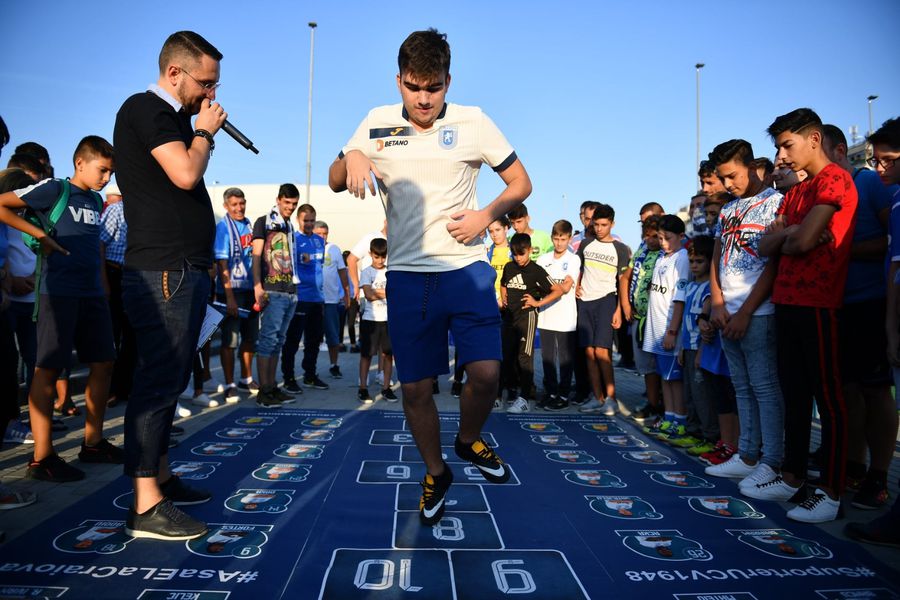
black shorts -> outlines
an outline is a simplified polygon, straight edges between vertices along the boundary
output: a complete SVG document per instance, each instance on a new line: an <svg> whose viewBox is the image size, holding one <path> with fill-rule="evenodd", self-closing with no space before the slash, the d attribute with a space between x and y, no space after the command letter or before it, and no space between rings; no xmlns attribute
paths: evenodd
<svg viewBox="0 0 900 600"><path fill-rule="evenodd" d="M611 349L613 344L614 332L612 324L612 319L618 307L618 296L614 293L598 299L589 301L583 301L579 304L577 318L578 343L580 348L593 347Z"/></svg>
<svg viewBox="0 0 900 600"><path fill-rule="evenodd" d="M385 321L380 321L360 320L360 352L361 356L368 358L380 353L388 354L392 354L391 343L388 330L388 323Z"/></svg>
<svg viewBox="0 0 900 600"><path fill-rule="evenodd" d="M239 337L241 344L245 344L251 348L255 348L259 330L259 313L252 309L255 300L253 290L234 290L233 292L238 308L249 310L249 317L230 317L226 315L220 325L222 347L234 349L239 346ZM221 301L225 302L223 293Z"/></svg>
<svg viewBox="0 0 900 600"><path fill-rule="evenodd" d="M56 296L41 294L36 330L37 334L37 348L36 367L50 369L64 369L70 366L72 349L77 349L79 361L83 363L111 362L116 358L109 305L105 297L80 297Z"/></svg>
<svg viewBox="0 0 900 600"><path fill-rule="evenodd" d="M881 298L843 305L837 312L839 356L842 382L867 386L891 385L892 375L887 358L887 340L885 327L886 299Z"/></svg>

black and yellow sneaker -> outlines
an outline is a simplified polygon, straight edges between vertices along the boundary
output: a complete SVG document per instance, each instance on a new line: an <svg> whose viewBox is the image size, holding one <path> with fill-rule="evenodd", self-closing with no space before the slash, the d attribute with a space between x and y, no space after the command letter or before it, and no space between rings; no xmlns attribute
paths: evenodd
<svg viewBox="0 0 900 600"><path fill-rule="evenodd" d="M453 482L453 474L448 465L444 462L444 472L436 477L426 472L425 477L421 484L423 491L419 506L420 521L425 525L433 525L439 522L444 513L446 493Z"/></svg>
<svg viewBox="0 0 900 600"><path fill-rule="evenodd" d="M510 470L491 447L480 438L471 444L464 444L457 435L455 442L455 452L458 457L473 464L477 467L486 480L492 483L504 483L510 479Z"/></svg>

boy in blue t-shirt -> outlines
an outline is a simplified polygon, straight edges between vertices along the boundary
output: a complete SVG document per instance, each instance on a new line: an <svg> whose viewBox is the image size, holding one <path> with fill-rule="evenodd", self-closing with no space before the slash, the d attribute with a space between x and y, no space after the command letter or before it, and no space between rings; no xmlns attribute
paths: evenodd
<svg viewBox="0 0 900 600"><path fill-rule="evenodd" d="M34 376L29 394L29 411L34 443L34 453L27 472L28 477L53 482L68 482L83 479L85 472L68 464L55 453L51 437L52 405L57 377L68 366L73 347L78 350L79 360L90 364L86 393L87 412L84 439L79 456L80 462L124 463L124 452L102 437L103 423L115 353L109 307L102 288L99 231L101 200L92 190L100 190L108 183L113 171L113 148L105 139L89 135L81 140L74 154L75 173L70 180L47 179L33 186L0 195L0 221L39 240L43 257L39 258L40 278L37 284L39 299L37 322L37 358ZM12 212L23 207L48 216L66 186L69 190L68 203L50 235Z"/></svg>
<svg viewBox="0 0 900 600"><path fill-rule="evenodd" d="M252 267L252 224L245 215L246 203L244 192L237 187L226 189L223 196L226 214L216 226L214 253L218 271L216 294L226 305L226 315L220 325L221 337L220 357L224 374L225 386L224 395L226 402L238 402L237 387L249 391L254 390L252 375L252 362L259 329L258 312L252 310L254 302ZM234 384L234 359L239 337L241 379L238 385ZM248 310L248 317L240 317L239 309Z"/></svg>

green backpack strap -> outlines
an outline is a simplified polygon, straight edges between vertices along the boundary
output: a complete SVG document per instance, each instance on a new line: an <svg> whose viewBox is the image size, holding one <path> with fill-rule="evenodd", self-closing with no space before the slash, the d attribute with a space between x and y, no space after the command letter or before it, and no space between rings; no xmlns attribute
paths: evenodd
<svg viewBox="0 0 900 600"><path fill-rule="evenodd" d="M53 232L57 223L68 206L68 203L71 190L71 185L68 179L60 179L61 191L48 216L45 230L48 235ZM32 315L32 321L36 322L38 317L40 302L41 278L44 256L39 247L36 251L36 257L35 278L36 284L34 308ZM95 192L94 194L98 198L100 197ZM100 204L102 207L102 199L100 199Z"/></svg>

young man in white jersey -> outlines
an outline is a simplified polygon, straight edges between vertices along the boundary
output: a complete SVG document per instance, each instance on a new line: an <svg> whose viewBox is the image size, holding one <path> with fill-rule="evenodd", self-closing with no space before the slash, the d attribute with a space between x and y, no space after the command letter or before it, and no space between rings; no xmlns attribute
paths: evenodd
<svg viewBox="0 0 900 600"><path fill-rule="evenodd" d="M426 468L419 518L428 526L438 522L444 513L446 493L453 480L452 472L442 459L438 413L433 398L433 376L449 372L448 331L452 331L461 362L465 364L467 379L460 402L460 430L455 443L456 455L474 464L488 481L500 483L509 480L510 470L481 438L481 428L492 408L499 379L500 340L499 313L493 290L495 272L485 260L481 236L487 225L522 202L531 193L531 182L520 160L493 122L477 108L445 103L450 80L450 50L444 35L433 29L412 33L399 48L397 84L402 104L376 108L369 113L329 170L329 184L334 192L347 190L364 199L366 187L375 195L375 179L385 193L391 265L388 274L389 318L406 416ZM475 193L479 166L487 162L500 176L506 187L493 202L479 210Z"/></svg>

